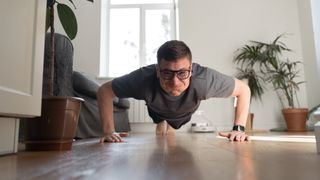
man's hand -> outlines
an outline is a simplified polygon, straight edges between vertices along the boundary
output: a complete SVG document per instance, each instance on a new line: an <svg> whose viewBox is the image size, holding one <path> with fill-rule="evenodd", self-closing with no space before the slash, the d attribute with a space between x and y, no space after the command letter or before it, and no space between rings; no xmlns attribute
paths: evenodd
<svg viewBox="0 0 320 180"><path fill-rule="evenodd" d="M100 143L109 142L111 143L124 142L122 138L123 137L127 137L128 135L128 133L118 133L114 132L112 133L106 134L100 139Z"/></svg>
<svg viewBox="0 0 320 180"><path fill-rule="evenodd" d="M238 141L242 142L243 141L250 141L250 140L249 136L244 133L246 132L236 131L232 131L230 132L219 132L219 134L220 136L228 138L231 141Z"/></svg>

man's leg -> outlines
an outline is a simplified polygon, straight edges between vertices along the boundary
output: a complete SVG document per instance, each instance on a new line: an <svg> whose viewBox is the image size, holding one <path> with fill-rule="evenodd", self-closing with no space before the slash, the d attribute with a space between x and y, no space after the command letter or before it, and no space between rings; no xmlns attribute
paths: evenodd
<svg viewBox="0 0 320 180"><path fill-rule="evenodd" d="M169 135L175 135L175 132L176 130L168 124L167 125L166 134Z"/></svg>
<svg viewBox="0 0 320 180"><path fill-rule="evenodd" d="M175 133L175 129L170 126L166 121L161 121L163 122L158 123L156 127L156 134L159 135L174 135Z"/></svg>
<svg viewBox="0 0 320 180"><path fill-rule="evenodd" d="M167 122L166 121L162 121L156 124L156 135L165 135L167 130Z"/></svg>

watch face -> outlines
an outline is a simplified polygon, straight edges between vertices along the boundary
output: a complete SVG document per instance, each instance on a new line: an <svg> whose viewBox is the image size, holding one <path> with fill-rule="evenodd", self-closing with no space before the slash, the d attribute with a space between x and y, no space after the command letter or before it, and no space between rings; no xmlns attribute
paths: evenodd
<svg viewBox="0 0 320 180"><path fill-rule="evenodd" d="M234 125L232 130L236 131L240 131L244 132L245 130L244 126L238 125Z"/></svg>

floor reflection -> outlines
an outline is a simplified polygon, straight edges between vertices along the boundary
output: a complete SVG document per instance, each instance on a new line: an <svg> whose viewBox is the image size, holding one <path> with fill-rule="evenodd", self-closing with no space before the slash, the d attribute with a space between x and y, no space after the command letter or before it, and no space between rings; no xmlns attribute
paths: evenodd
<svg viewBox="0 0 320 180"><path fill-rule="evenodd" d="M313 135L250 135L250 139L253 141L267 141L284 142L300 142L315 143L316 141L315 136ZM215 138L224 139L224 137L219 136L215 136L217 137Z"/></svg>
<svg viewBox="0 0 320 180"><path fill-rule="evenodd" d="M154 148L153 152L150 156L148 162L148 173L146 173L145 179L170 179L199 180L203 179L202 175L196 162L196 158L190 150L192 148L183 146L187 143L181 143L173 136L166 136L162 137L156 137L157 146Z"/></svg>
<svg viewBox="0 0 320 180"><path fill-rule="evenodd" d="M256 166L253 159L252 148L249 146L252 144L246 144L247 147L243 146L243 144L238 144L240 145L235 144L235 152L240 154L244 154L246 155L244 156L237 156L238 158L237 168L238 170L237 175L237 179L246 180L257 180L256 170ZM244 152L245 150L245 153Z"/></svg>

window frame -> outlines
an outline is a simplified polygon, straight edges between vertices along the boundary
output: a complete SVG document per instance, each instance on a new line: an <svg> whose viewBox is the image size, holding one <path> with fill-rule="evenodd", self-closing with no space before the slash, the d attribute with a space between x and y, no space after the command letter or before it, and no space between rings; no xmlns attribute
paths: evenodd
<svg viewBox="0 0 320 180"><path fill-rule="evenodd" d="M170 26L171 30L170 35L170 39L177 39L177 10L176 6L177 0L172 0L172 3L161 3L139 4L110 4L110 0L106 0L105 11L106 26L105 30L102 30L101 34L106 33L105 38L105 42L101 42L101 50L105 51L105 55L100 57L100 69L99 73L100 77L110 77L109 67L110 61L109 57L110 35L110 9L133 8L138 8L140 13L140 22L139 29L140 27L139 36L139 66L141 67L147 64L146 55L146 46L145 48L146 40L146 31L145 33L146 24L145 20L147 10L151 10L164 9L170 11L170 19L171 17ZM103 20L105 18L102 18L102 22Z"/></svg>

